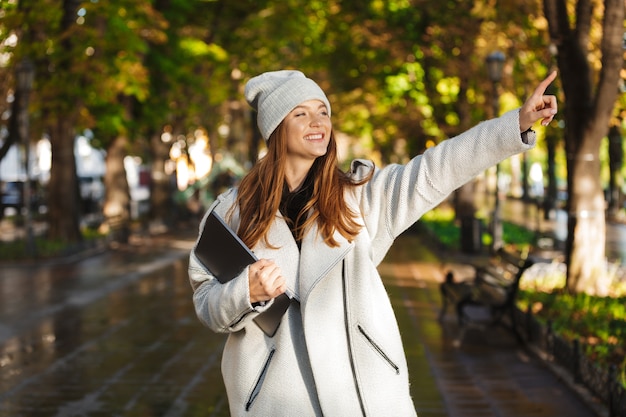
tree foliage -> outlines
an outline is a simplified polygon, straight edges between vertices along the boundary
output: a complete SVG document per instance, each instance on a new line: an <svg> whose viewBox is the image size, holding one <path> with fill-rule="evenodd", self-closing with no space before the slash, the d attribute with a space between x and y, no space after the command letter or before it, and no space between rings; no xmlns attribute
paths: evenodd
<svg viewBox="0 0 626 417"><path fill-rule="evenodd" d="M34 138L45 134L52 138L54 153L50 219L58 236L75 239L77 197L71 153L75 134L87 128L94 132L93 144L109 151L109 201L117 205L116 212L127 216L129 198L121 158L130 153L151 164L155 194L153 219L165 217L168 198L164 161L173 142L185 154L194 143L208 136L209 150L214 159L233 151L243 166L257 157L260 140L252 128L252 115L241 98L245 80L263 71L297 67L316 80L328 94L333 107L333 123L342 140L342 158L365 157L380 163L401 162L493 115L493 86L486 73L485 56L498 49L507 56L499 94L502 112L515 108L554 65L551 44L557 45L561 106L565 111L567 154L591 150L567 132L594 132L593 149L606 133L607 115L620 113L614 109L617 54L615 43L624 29L617 13L606 13L621 0L606 0L603 8L592 8L593 1L537 0L522 2L512 0L460 2L451 0L309 0L119 0L10 0L0 3L0 42L4 59L0 64L0 89L7 98L13 90L12 70L22 57L30 57L37 65L37 80L30 107ZM592 119L574 116L595 106ZM553 128L552 137L562 136L561 128ZM10 114L10 103L1 103L2 110ZM588 174L599 178L596 166ZM579 169L569 162L571 173Z"/></svg>

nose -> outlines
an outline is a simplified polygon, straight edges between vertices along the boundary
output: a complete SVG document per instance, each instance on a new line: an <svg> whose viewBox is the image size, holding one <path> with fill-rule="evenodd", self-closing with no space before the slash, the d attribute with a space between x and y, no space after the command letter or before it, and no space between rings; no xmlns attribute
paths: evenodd
<svg viewBox="0 0 626 417"><path fill-rule="evenodd" d="M315 114L317 115L313 115L310 124L312 126L320 126L321 124L321 118L322 116Z"/></svg>

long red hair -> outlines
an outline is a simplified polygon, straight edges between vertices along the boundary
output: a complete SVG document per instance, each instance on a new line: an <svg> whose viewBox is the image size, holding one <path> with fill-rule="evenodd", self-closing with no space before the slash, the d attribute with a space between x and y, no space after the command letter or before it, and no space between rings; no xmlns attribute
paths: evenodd
<svg viewBox="0 0 626 417"><path fill-rule="evenodd" d="M238 188L237 202L240 212L240 223L238 235L248 247L254 247L261 239L272 248L276 242L268 242L267 234L279 208L285 179L285 159L287 136L282 122L268 140L267 154L255 164L248 174L243 178ZM313 179L313 191L311 199L307 202L299 216L306 216L311 213L296 231L299 240L315 221L326 244L333 246L339 246L333 235L336 230L349 241L353 240L360 230L360 226L355 219L358 214L349 208L343 196L346 189L366 182L371 178L371 174L361 181L356 182L338 168L337 149L334 133L332 131L326 155L316 158L311 168Z"/></svg>

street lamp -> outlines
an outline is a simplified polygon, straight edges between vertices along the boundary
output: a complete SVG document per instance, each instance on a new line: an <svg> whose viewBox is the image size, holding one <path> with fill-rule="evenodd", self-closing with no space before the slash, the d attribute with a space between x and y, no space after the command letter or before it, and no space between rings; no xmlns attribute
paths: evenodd
<svg viewBox="0 0 626 417"><path fill-rule="evenodd" d="M486 59L488 74L491 81L496 84L500 82L502 78L503 69L505 61L505 55L500 51L495 51L488 55Z"/></svg>
<svg viewBox="0 0 626 417"><path fill-rule="evenodd" d="M27 59L24 59L18 63L16 70L16 76L19 104L19 112L18 116L20 140L22 142L24 151L22 156L26 177L23 189L23 202L25 210L26 250L27 255L30 257L36 256L36 250L32 225L31 204L30 165L29 161L30 151L29 123L28 104L34 81L34 67L31 61Z"/></svg>
<svg viewBox="0 0 626 417"><path fill-rule="evenodd" d="M494 117L498 117L500 112L498 85L502 78L503 69L505 61L505 57L503 53L499 51L495 51L487 56L486 61L488 74L493 86L493 113ZM491 225L492 231L492 251L494 252L501 248L503 244L502 239L502 225L500 219L499 186L499 175L500 167L497 163L496 168L495 195L495 199Z"/></svg>

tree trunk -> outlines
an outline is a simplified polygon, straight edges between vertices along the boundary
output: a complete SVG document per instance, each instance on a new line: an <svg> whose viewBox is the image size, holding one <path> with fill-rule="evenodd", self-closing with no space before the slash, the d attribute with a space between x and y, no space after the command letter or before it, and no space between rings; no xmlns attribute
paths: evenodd
<svg viewBox="0 0 626 417"><path fill-rule="evenodd" d="M248 111L246 107L242 104L241 100L237 100L233 99L228 102L228 108L227 110L230 121L230 127L229 134L227 138L227 148L229 152L240 165L244 166L249 162L248 159L250 155L250 144L247 138L247 129L249 125L247 119Z"/></svg>
<svg viewBox="0 0 626 417"><path fill-rule="evenodd" d="M546 169L547 181L547 187L543 205L544 215L544 219L548 220L555 215L554 210L556 209L558 193L556 174L556 147L558 138L553 128L547 128L545 137L547 152L547 165Z"/></svg>
<svg viewBox="0 0 626 417"><path fill-rule="evenodd" d="M568 233L566 249L567 275L567 287L569 291L603 295L605 288L605 223L604 200L600 179L599 147L602 139L607 134L610 117L617 98L617 88L623 61L622 43L623 39L624 0L605 0L602 27L602 64L599 74L594 74L588 59L594 2L590 0L578 0L576 6L576 17L571 19L568 15L566 2L562 0L544 0L544 13L548 22L551 41L557 46L557 60L566 100L565 107L565 140L568 165ZM570 28L571 22L575 22L575 28Z"/></svg>
<svg viewBox="0 0 626 417"><path fill-rule="evenodd" d="M73 108L65 105L74 99L67 96L62 97L54 97L54 104L49 113L56 115L50 130L50 136L52 159L49 188L48 207L48 215L49 235L50 239L58 239L72 243L82 241L79 225L80 221L79 192L74 151L75 125L74 127L75 116ZM76 12L80 2L76 0L64 0L60 31L66 34L75 23ZM69 76L72 70L71 53L73 46L71 36L65 36L60 43L62 53L67 54L67 58L61 59L57 66L57 73Z"/></svg>
<svg viewBox="0 0 626 417"><path fill-rule="evenodd" d="M584 292L603 296L607 294L605 267L605 234L604 197L600 181L600 164L597 153L578 154L578 159L569 162L570 171L574 171L569 199L570 207L568 225L569 256L568 271L568 290L575 293Z"/></svg>
<svg viewBox="0 0 626 417"><path fill-rule="evenodd" d="M124 158L127 154L127 149L128 141L126 137L120 135L113 140L107 150L106 163L106 170L104 178L105 192L105 199L103 211L106 223L113 238L124 243L128 240L130 233L130 193L124 163Z"/></svg>
<svg viewBox="0 0 626 417"><path fill-rule="evenodd" d="M482 229L480 226L480 220L476 218L476 196L478 188L478 180L474 179L457 189L454 195L454 203L455 217L460 223L460 234L461 250L466 253L477 253L481 251L482 247ZM470 102L467 98L467 92L469 89L469 71L459 74L460 85L459 86L459 100L455 105L455 109L459 117L459 129L463 131L471 128L471 115ZM463 47L467 49L463 55L469 60L473 55L470 44ZM470 63L466 62L469 68Z"/></svg>
<svg viewBox="0 0 626 417"><path fill-rule="evenodd" d="M623 166L623 156L622 137L619 125L612 125L609 131L608 140L610 177L608 199L608 215L609 219L614 220L616 219L620 209L621 195L621 188L623 184L623 179L620 173Z"/></svg>
<svg viewBox="0 0 626 417"><path fill-rule="evenodd" d="M152 135L150 142L152 155L151 174L151 190L150 194L151 204L151 208L150 215L152 226L165 230L168 226L173 226L172 209L172 199L171 178L166 172L165 167L166 161L169 160L169 152L170 144L162 141L159 135Z"/></svg>
<svg viewBox="0 0 626 417"><path fill-rule="evenodd" d="M21 93L18 87L14 94L14 101L10 104L11 108L8 123L8 134L0 147L0 164L4 158L13 144L17 143L19 138L18 127L18 119L19 109L21 105L22 100Z"/></svg>
<svg viewBox="0 0 626 417"><path fill-rule="evenodd" d="M257 115L255 111L248 110L249 118L248 118L250 126L249 131L251 131L250 140L250 144L247 163L242 166L246 167L255 164L258 159L259 155L259 148L263 140L257 126ZM212 150L213 153L213 147Z"/></svg>
<svg viewBox="0 0 626 417"><path fill-rule="evenodd" d="M59 117L55 125L50 130L50 136L52 159L50 179L48 186L48 210L49 238L74 243L82 240L79 226L80 222L79 193L74 150L74 133L71 121L63 117Z"/></svg>

